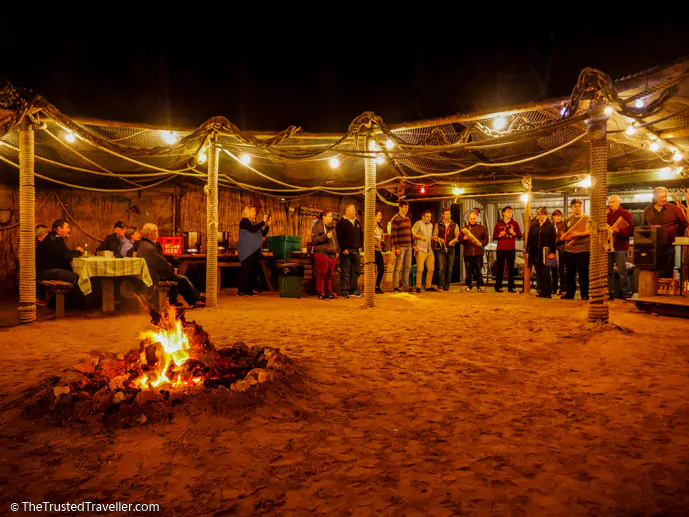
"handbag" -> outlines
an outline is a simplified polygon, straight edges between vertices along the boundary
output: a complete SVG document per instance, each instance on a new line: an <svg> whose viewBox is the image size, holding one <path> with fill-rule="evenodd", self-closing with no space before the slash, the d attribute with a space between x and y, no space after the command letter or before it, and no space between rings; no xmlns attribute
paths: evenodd
<svg viewBox="0 0 689 517"><path fill-rule="evenodd" d="M556 252L555 255L552 259L548 258L548 256L551 252L549 247L544 247L543 250L543 263L547 266L545 267L553 268L557 268L558 266L558 255Z"/></svg>

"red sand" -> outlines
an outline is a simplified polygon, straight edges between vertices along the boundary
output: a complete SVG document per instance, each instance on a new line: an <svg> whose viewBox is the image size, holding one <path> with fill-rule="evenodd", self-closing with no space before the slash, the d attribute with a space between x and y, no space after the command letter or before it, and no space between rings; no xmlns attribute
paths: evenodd
<svg viewBox="0 0 689 517"><path fill-rule="evenodd" d="M25 389L80 362L85 352L96 349L122 353L138 345L137 334L149 326L145 314L105 318L74 317L1 330L0 433L2 458L0 507L6 516L10 502L121 502L161 504L160 515L559 515L685 515L689 504L689 321L644 314L625 302L612 302L610 327L586 330L586 305L579 301L548 301L522 295L453 293L378 296L376 309L363 310L360 300L335 300L221 297L220 307L187 313L207 330L216 345L242 340L251 345L277 346L293 360L305 384L275 393L262 402L227 414L179 415L171 422L93 433L87 429L43 427L23 419L13 403Z"/></svg>

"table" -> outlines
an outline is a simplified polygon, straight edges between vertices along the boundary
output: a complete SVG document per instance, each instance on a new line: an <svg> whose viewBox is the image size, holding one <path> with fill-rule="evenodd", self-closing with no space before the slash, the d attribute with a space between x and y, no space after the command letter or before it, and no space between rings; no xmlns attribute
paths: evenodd
<svg viewBox="0 0 689 517"><path fill-rule="evenodd" d="M92 293L91 277L102 277L103 307L103 312L114 312L114 277L134 276L141 280L147 286L152 286L152 280L145 259L136 257L118 258L110 258L98 256L77 257L72 260L72 270L79 276L78 285L84 295Z"/></svg>
<svg viewBox="0 0 689 517"><path fill-rule="evenodd" d="M179 254L177 255L165 255L167 259L175 262L179 264L179 274L186 276L186 272L190 264L207 264L207 254ZM242 267L237 255L218 255L217 273L218 291L221 289L221 269L227 267ZM262 255L260 261L262 270L266 279L266 283L271 291L276 291L271 281L270 271L267 263L274 257Z"/></svg>

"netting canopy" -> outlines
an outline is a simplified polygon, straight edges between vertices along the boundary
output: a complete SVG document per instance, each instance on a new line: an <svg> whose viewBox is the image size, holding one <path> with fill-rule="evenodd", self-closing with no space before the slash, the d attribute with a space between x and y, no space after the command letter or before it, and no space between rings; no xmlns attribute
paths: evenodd
<svg viewBox="0 0 689 517"><path fill-rule="evenodd" d="M4 183L15 183L19 166L17 122L27 115L35 122L35 169L38 180L76 188L115 192L136 191L175 181L205 182L207 178L206 151L210 137L215 134L220 148L219 185L287 198L318 191L342 195L363 194L365 157L376 158L378 198L394 201L400 195L414 196L417 184L426 186L426 199L524 189L522 179L530 176L534 190L574 185L589 173L587 119L602 112L607 118L609 175L624 183L643 181L644 174L660 172L668 182L688 177L684 168L689 136L689 60L650 70L614 82L600 71L585 69L569 97L488 112L452 116L440 119L390 125L369 111L353 120L345 134L308 133L294 125L278 133L243 132L224 117L211 118L195 129L168 128L89 119L71 119L41 97L30 98L8 85L3 91L0 115L0 176Z"/></svg>

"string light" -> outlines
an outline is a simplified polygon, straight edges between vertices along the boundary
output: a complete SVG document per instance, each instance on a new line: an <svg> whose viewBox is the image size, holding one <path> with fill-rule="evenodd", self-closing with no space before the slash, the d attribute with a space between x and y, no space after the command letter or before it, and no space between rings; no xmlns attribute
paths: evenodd
<svg viewBox="0 0 689 517"><path fill-rule="evenodd" d="M640 109L644 107L644 101L641 99L637 99L635 103L635 107L638 109Z"/></svg>
<svg viewBox="0 0 689 517"><path fill-rule="evenodd" d="M630 136L634 135L637 131L636 127L635 127L632 125L629 125L625 131L625 135L626 133L629 137Z"/></svg>
<svg viewBox="0 0 689 517"><path fill-rule="evenodd" d="M371 151L375 151L379 150L379 148L377 144L374 140L370 140L369 143L369 150Z"/></svg>
<svg viewBox="0 0 689 517"><path fill-rule="evenodd" d="M251 156L245 153L241 155L240 160L244 165L249 165L251 161Z"/></svg>
<svg viewBox="0 0 689 517"><path fill-rule="evenodd" d="M390 139L389 138L386 142L385 147L386 145L386 149L390 150L394 148L394 142Z"/></svg>
<svg viewBox="0 0 689 517"><path fill-rule="evenodd" d="M683 167L677 167L675 170L675 174L678 176L682 174L683 170L684 170Z"/></svg>
<svg viewBox="0 0 689 517"><path fill-rule="evenodd" d="M422 194L425 194L426 192L425 186L422 186L420 190L421 195Z"/></svg>
<svg viewBox="0 0 689 517"><path fill-rule="evenodd" d="M658 176L663 179L666 179L670 177L672 173L672 169L669 167L665 167L658 170Z"/></svg>
<svg viewBox="0 0 689 517"><path fill-rule="evenodd" d="M340 166L340 162L338 158L334 157L330 159L329 162L330 167L334 169L339 167Z"/></svg>
<svg viewBox="0 0 689 517"><path fill-rule="evenodd" d="M605 115L609 116L612 115L613 111L614 111L612 107L611 106L607 106L604 110Z"/></svg>
<svg viewBox="0 0 689 517"><path fill-rule="evenodd" d="M507 125L507 120L504 116L499 116L494 119L493 124L493 129L500 131L500 130L504 129Z"/></svg>
<svg viewBox="0 0 689 517"><path fill-rule="evenodd" d="M651 143L649 147L651 151L656 152L660 150L661 146L659 142L655 141Z"/></svg>
<svg viewBox="0 0 689 517"><path fill-rule="evenodd" d="M76 139L74 135L70 132L66 132L64 136L64 138L68 143L72 143L75 142Z"/></svg>
<svg viewBox="0 0 689 517"><path fill-rule="evenodd" d="M530 197L529 194L523 194L520 196L520 200L524 203L526 203L528 202Z"/></svg>
<svg viewBox="0 0 689 517"><path fill-rule="evenodd" d="M578 185L584 188L590 188L592 185L591 177L589 176L588 176L583 180L578 184Z"/></svg>
<svg viewBox="0 0 689 517"><path fill-rule="evenodd" d="M381 165L385 163L385 160L383 156L381 155L377 155L376 159L376 163Z"/></svg>
<svg viewBox="0 0 689 517"><path fill-rule="evenodd" d="M682 161L684 157L682 153L678 151L675 151L673 157L672 156L673 161L678 162Z"/></svg>
<svg viewBox="0 0 689 517"><path fill-rule="evenodd" d="M568 112L568 108L567 106L563 106L560 110L560 116L564 117L565 116L566 116Z"/></svg>
<svg viewBox="0 0 689 517"><path fill-rule="evenodd" d="M163 139L166 143L171 145L177 142L179 139L176 134L170 131L163 131L162 133L162 137Z"/></svg>
<svg viewBox="0 0 689 517"><path fill-rule="evenodd" d="M464 189L458 188L459 187L454 187L452 190L453 195L458 196L464 193Z"/></svg>
<svg viewBox="0 0 689 517"><path fill-rule="evenodd" d="M207 159L206 150L204 149L200 151L198 157L198 163L201 164L205 163Z"/></svg>

